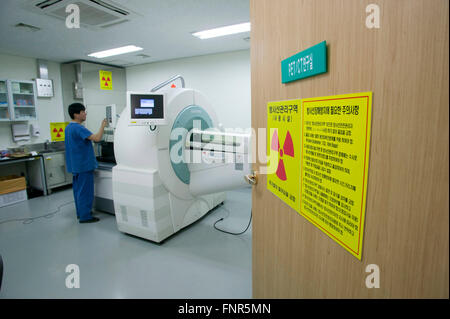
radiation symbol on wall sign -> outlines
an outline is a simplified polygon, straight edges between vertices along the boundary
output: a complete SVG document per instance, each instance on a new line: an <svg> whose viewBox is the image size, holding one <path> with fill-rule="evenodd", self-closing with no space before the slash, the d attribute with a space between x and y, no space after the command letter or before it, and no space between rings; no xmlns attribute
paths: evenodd
<svg viewBox="0 0 450 319"><path fill-rule="evenodd" d="M108 87L109 86L108 83L109 82L111 81L109 77L102 77L102 81L103 81L105 87Z"/></svg>
<svg viewBox="0 0 450 319"><path fill-rule="evenodd" d="M103 90L112 90L112 72L108 71L99 70L99 72L100 88Z"/></svg>
<svg viewBox="0 0 450 319"><path fill-rule="evenodd" d="M61 127L58 131L57 128L54 128L53 131L53 133L58 134L55 136L59 138L63 136L60 134L64 132L64 131Z"/></svg>
<svg viewBox="0 0 450 319"><path fill-rule="evenodd" d="M64 131L65 127L70 123L68 122L51 122L50 125L50 130L51 140L52 142L59 141L64 141L65 139L65 133Z"/></svg>
<svg viewBox="0 0 450 319"><path fill-rule="evenodd" d="M272 137L271 148L279 153L279 160L277 168L276 174L279 179L283 181L287 180L287 176L285 166L283 160L283 156L287 156L294 157L294 148L292 138L290 133L288 129L284 142L283 147L284 148L280 148L280 145L277 131L275 131Z"/></svg>

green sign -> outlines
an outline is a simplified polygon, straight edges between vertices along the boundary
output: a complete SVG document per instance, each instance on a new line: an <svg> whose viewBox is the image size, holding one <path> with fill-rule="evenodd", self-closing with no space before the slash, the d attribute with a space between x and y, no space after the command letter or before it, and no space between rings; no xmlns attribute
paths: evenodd
<svg viewBox="0 0 450 319"><path fill-rule="evenodd" d="M327 71L327 57L326 40L320 43L294 55L286 59L281 62L282 83L286 83L323 73Z"/></svg>

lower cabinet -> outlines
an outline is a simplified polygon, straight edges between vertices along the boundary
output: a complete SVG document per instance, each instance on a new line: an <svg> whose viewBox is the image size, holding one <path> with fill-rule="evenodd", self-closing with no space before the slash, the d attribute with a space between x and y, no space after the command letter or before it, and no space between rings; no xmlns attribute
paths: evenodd
<svg viewBox="0 0 450 319"><path fill-rule="evenodd" d="M49 153L44 155L44 162L46 175L47 187L48 191L51 192L51 189L57 187L73 183L72 182L72 174L68 173L66 169L65 156L65 152L56 152L54 153Z"/></svg>

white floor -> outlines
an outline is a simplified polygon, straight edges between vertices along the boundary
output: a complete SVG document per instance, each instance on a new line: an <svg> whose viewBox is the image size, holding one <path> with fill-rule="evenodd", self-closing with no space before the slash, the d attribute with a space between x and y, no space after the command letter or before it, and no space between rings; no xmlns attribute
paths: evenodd
<svg viewBox="0 0 450 319"><path fill-rule="evenodd" d="M95 213L102 221L92 224L81 224L77 223L71 188L56 192L49 196L36 198L0 209L0 250L4 263L4 274L0 298L194 298L252 298L251 264L252 252L251 227L242 235L236 236L223 233L213 229L214 222L222 217L227 217L216 226L232 232L240 232L248 226L251 210L251 188L227 192L226 204L215 209L203 218L170 238L160 245L118 232L114 215ZM80 272L80 288L68 289L65 284L67 276L66 267L70 264L78 264ZM14 219L34 218L54 212L65 203L56 214L29 221L14 221Z"/></svg>

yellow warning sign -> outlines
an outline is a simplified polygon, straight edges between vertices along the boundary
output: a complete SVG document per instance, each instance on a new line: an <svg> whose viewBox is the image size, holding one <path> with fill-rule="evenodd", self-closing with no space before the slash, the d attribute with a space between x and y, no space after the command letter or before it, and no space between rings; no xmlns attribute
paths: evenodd
<svg viewBox="0 0 450 319"><path fill-rule="evenodd" d="M53 142L58 141L64 141L65 137L64 131L66 126L71 122L52 122L54 123L50 123L50 127L51 139Z"/></svg>
<svg viewBox="0 0 450 319"><path fill-rule="evenodd" d="M302 140L300 198L300 214L337 242L361 261L365 212L370 143L372 92L305 99L301 100L302 110Z"/></svg>
<svg viewBox="0 0 450 319"><path fill-rule="evenodd" d="M112 78L112 72L108 71L99 70L100 88L103 90L111 90L113 89Z"/></svg>
<svg viewBox="0 0 450 319"><path fill-rule="evenodd" d="M298 212L300 205L299 191L300 185L299 181L300 177L301 133L301 116L300 99L283 101L269 102L267 106L267 154L269 159L267 177L267 189L277 196L287 204Z"/></svg>

